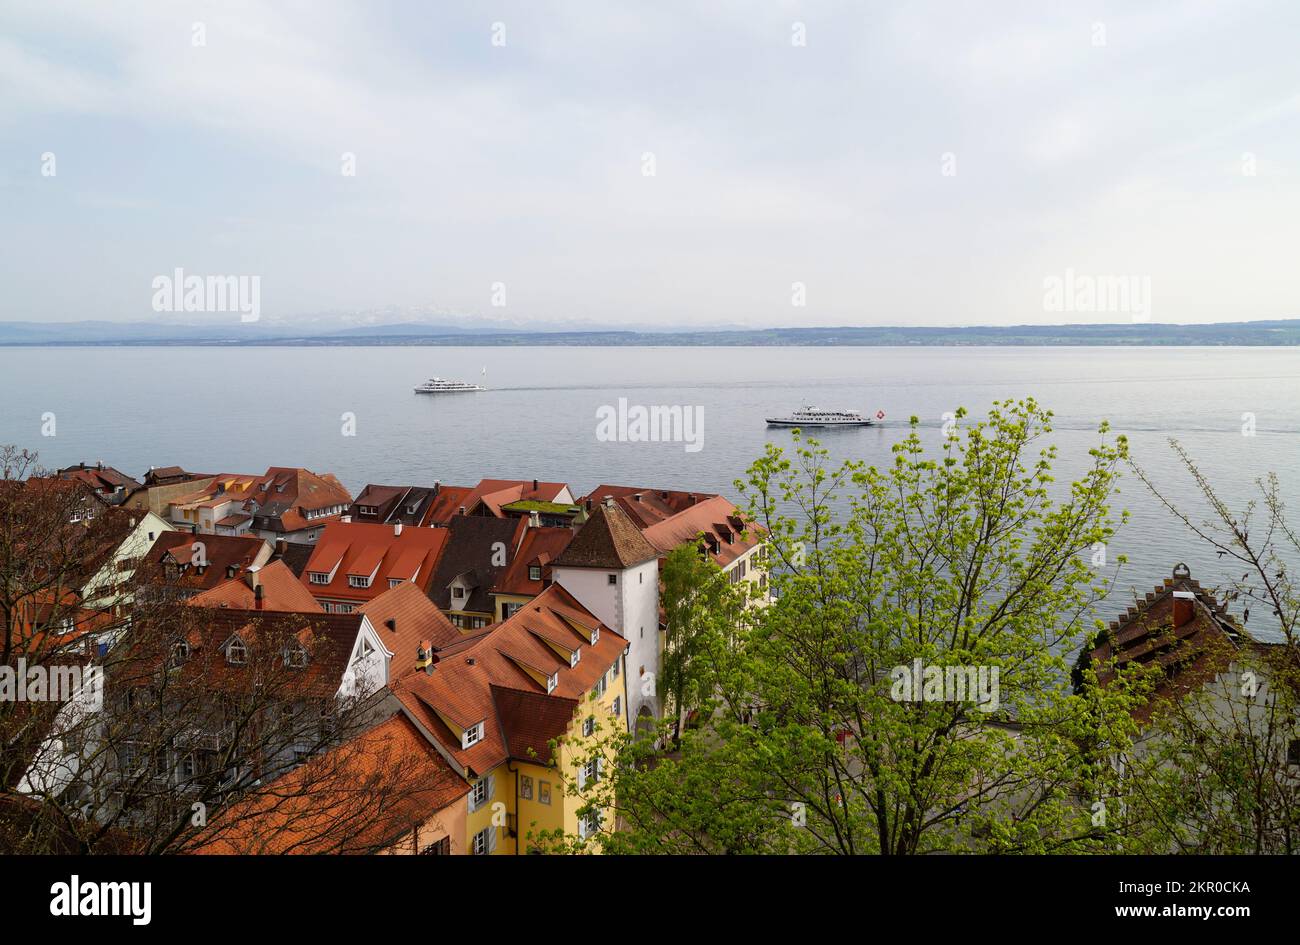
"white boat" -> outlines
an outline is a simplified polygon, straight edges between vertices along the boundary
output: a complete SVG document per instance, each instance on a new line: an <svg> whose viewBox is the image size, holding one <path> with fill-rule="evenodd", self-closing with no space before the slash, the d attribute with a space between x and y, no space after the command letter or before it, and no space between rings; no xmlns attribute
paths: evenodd
<svg viewBox="0 0 1300 945"><path fill-rule="evenodd" d="M483 391L487 389L483 386L466 382L449 380L434 376L422 384L413 388L415 393L445 393Z"/></svg>
<svg viewBox="0 0 1300 945"><path fill-rule="evenodd" d="M845 410L829 410L811 406L806 406L786 417L768 417L766 423L774 426L797 427L868 426L884 419L885 413L879 409L873 417L865 417L857 411Z"/></svg>

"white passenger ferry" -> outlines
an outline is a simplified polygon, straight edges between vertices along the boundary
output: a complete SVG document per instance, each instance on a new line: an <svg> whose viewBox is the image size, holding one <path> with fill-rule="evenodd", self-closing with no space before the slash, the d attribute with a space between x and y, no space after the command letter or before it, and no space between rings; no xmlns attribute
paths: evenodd
<svg viewBox="0 0 1300 945"><path fill-rule="evenodd" d="M487 389L483 386L466 382L449 380L434 376L422 384L413 388L415 393L443 393L483 391Z"/></svg>
<svg viewBox="0 0 1300 945"><path fill-rule="evenodd" d="M767 418L767 424L776 426L797 427L868 426L884 419L885 413L879 409L873 417L865 417L857 411L823 409L812 406L806 406L788 416Z"/></svg>

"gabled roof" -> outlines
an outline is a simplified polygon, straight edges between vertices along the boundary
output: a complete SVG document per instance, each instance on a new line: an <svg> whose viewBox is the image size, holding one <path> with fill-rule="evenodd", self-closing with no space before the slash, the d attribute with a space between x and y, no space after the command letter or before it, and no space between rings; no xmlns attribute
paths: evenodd
<svg viewBox="0 0 1300 945"><path fill-rule="evenodd" d="M547 502L556 502L571 496L567 484L531 480L483 479L474 487L464 492L457 503L446 501L430 521L445 522L459 513L459 508L464 507L467 515L486 514L495 517L506 517L502 506L523 500L537 500Z"/></svg>
<svg viewBox="0 0 1300 945"><path fill-rule="evenodd" d="M404 583L384 592L361 608L360 612L368 617L386 648L393 653L389 669L390 677L397 678L413 669L417 658L417 650L424 641L428 641L436 648L442 648L462 641L461 633L415 584Z"/></svg>
<svg viewBox="0 0 1300 945"><path fill-rule="evenodd" d="M580 703L575 699L491 685L491 692L496 716L501 728L507 752L511 758L532 760L539 764L549 765L553 759L552 740L559 740L566 732Z"/></svg>
<svg viewBox="0 0 1300 945"><path fill-rule="evenodd" d="M659 558L660 552L643 535L631 518L616 504L610 502L594 508L590 516L564 551L555 562L555 566L596 568L612 570L620 570Z"/></svg>
<svg viewBox="0 0 1300 945"><path fill-rule="evenodd" d="M430 597L441 609L485 613L494 611L488 591L506 569L519 542L519 533L528 526L525 520L476 516L457 516L450 520L444 528L435 529L449 534L447 544L429 588ZM472 591L465 599L454 600L451 595L451 585L459 577Z"/></svg>
<svg viewBox="0 0 1300 945"><path fill-rule="evenodd" d="M559 585L554 585L508 619L440 652L431 672L416 668L389 685L408 710L434 735L461 764L480 775L510 757L533 761L531 757L513 754L514 747L534 744L533 737L525 732L513 714L510 724L517 737L513 746L498 714L499 704L512 713L519 706L534 706L534 701L517 700L503 703L493 689L505 689L567 700L580 700L622 655L628 641L603 625ZM580 613L601 629L595 646L570 626L559 609ZM543 640L542 634L559 637L564 633L581 654L576 667ZM463 749L459 733L448 727L448 720L462 729L486 721L482 740ZM548 696L544 680L554 675L557 679L555 690Z"/></svg>
<svg viewBox="0 0 1300 945"><path fill-rule="evenodd" d="M466 507L466 499L473 490L471 487L438 485L437 491L421 521L421 525L426 526L444 524L452 518L459 515L462 507Z"/></svg>
<svg viewBox="0 0 1300 945"><path fill-rule="evenodd" d="M361 854L383 851L468 793L471 787L447 763L403 714L397 713L367 731L271 782L217 815L212 821L211 838L192 852L204 854Z"/></svg>
<svg viewBox="0 0 1300 945"><path fill-rule="evenodd" d="M528 527L510 564L498 578L492 592L499 593L532 596L539 594L550 579L550 567L573 539L574 530L568 527L543 527ZM542 568L541 579L535 580L530 577L530 569L535 566Z"/></svg>
<svg viewBox="0 0 1300 945"><path fill-rule="evenodd" d="M761 543L763 531L757 523L745 523L736 507L726 497L714 496L687 508L645 529L644 536L663 555L681 545L695 541L702 534L709 555L723 568Z"/></svg>
<svg viewBox="0 0 1300 945"><path fill-rule="evenodd" d="M362 602L372 600L387 590L391 570L399 565L402 573L409 571L412 549L420 558L416 584L426 590L448 539L448 529L360 523L334 522L325 528L300 579L317 598ZM349 575L369 577L373 572L373 579L369 587L352 587L349 581ZM329 584L315 584L309 579L312 573L331 573L335 576Z"/></svg>
<svg viewBox="0 0 1300 945"><path fill-rule="evenodd" d="M680 513L701 502L716 497L715 493L654 489L647 487L623 486L603 484L594 489L583 501L590 501L593 508L612 497L639 526L644 529Z"/></svg>
<svg viewBox="0 0 1300 945"><path fill-rule="evenodd" d="M320 605L285 563L277 560L268 562L256 571L257 581L263 590L262 609L266 611L281 611L303 613L323 613ZM251 582L251 572L245 572L187 600L188 605L197 606L255 610L257 602L256 592Z"/></svg>
<svg viewBox="0 0 1300 945"><path fill-rule="evenodd" d="M1243 647L1258 647L1264 645L1252 638L1211 592L1192 579L1186 565L1179 564L1172 574L1107 627L1080 655L1075 677L1076 686L1082 681L1078 671L1089 665L1097 666L1099 683L1106 685L1114 678L1115 672L1136 665L1148 666L1160 672L1152 699L1134 714L1142 723L1149 719L1160 701L1178 697L1200 687L1229 666L1233 652Z"/></svg>
<svg viewBox="0 0 1300 945"><path fill-rule="evenodd" d="M209 590L231 579L228 570L233 569L235 578L246 575L247 569L269 557L271 547L262 539L247 535L194 534L187 531L167 531L160 534L136 569L136 581L160 587L173 588L187 593ZM201 567L195 563L196 545L200 545L207 564ZM174 562L178 570L174 576L167 574L167 562Z"/></svg>

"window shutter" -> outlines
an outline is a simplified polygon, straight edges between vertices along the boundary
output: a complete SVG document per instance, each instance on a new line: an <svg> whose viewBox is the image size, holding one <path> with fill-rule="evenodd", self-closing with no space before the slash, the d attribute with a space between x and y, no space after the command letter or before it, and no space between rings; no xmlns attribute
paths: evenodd
<svg viewBox="0 0 1300 945"><path fill-rule="evenodd" d="M586 776L585 765L580 765L578 772L578 787L580 791L585 789L586 783Z"/></svg>
<svg viewBox="0 0 1300 945"><path fill-rule="evenodd" d="M490 773L487 777L487 798L489 802L494 798L495 792L495 779Z"/></svg>
<svg viewBox="0 0 1300 945"><path fill-rule="evenodd" d="M603 757L597 757L595 764L595 780L599 781L603 774Z"/></svg>
<svg viewBox="0 0 1300 945"><path fill-rule="evenodd" d="M490 827L488 830L488 837L487 848L489 854L495 851L497 844L498 829L495 827Z"/></svg>

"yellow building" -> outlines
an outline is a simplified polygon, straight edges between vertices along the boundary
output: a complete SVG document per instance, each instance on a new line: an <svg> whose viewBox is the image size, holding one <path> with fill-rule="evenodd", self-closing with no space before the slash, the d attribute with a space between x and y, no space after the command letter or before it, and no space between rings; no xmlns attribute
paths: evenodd
<svg viewBox="0 0 1300 945"><path fill-rule="evenodd" d="M586 839L593 831L610 828L612 819L601 812L592 817L578 816L606 772L604 759L588 760L594 745L613 732L627 731L626 640L605 626L564 589L553 585L498 625L438 649L422 646L415 668L389 685L413 720L471 784L465 830L465 852L477 854L524 854L541 844L544 835L562 831L569 838Z"/></svg>

